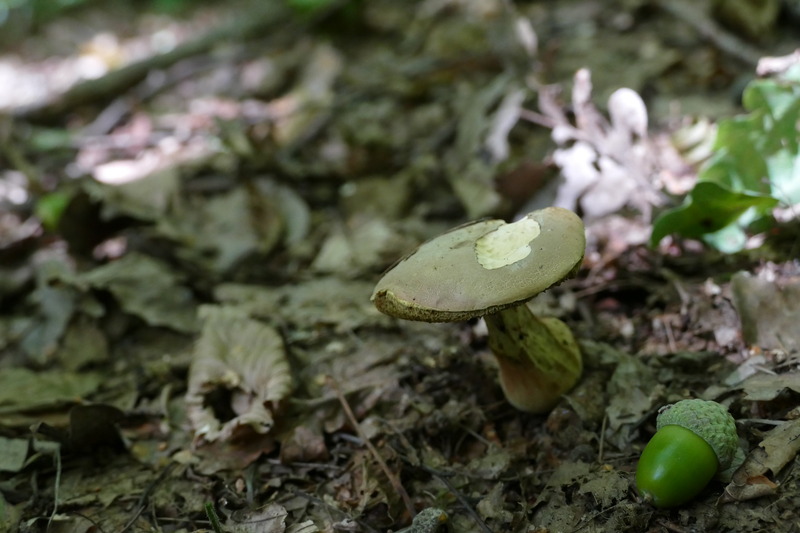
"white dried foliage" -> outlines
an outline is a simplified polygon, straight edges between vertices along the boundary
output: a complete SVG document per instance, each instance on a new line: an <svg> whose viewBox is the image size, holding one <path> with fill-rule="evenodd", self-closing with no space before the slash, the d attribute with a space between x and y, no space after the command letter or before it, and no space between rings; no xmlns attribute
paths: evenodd
<svg viewBox="0 0 800 533"><path fill-rule="evenodd" d="M534 29L530 20L521 16L516 18L514 25L514 29L518 40L521 45L530 57L535 57L538 51L538 37Z"/></svg>
<svg viewBox="0 0 800 533"><path fill-rule="evenodd" d="M774 57L763 57L759 59L756 71L757 75L761 77L778 75L787 73L790 69L800 67L800 47L792 53L784 56ZM794 9L800 10L800 5Z"/></svg>
<svg viewBox="0 0 800 533"><path fill-rule="evenodd" d="M539 107L541 112L551 124L553 139L558 146L553 155L553 161L560 168L564 181L558 191L554 205L574 210L579 206L588 221L617 211L625 206L630 206L640 211L646 220L650 220L652 206L662 203L655 180L658 169L658 155L648 136L648 116L645 104L637 92L627 88L618 89L608 98L609 121L591 102L592 90L590 70L581 69L575 75L572 93L572 110L575 118L571 121L566 112L557 100L558 88L545 86L540 92Z"/></svg>
<svg viewBox="0 0 800 533"><path fill-rule="evenodd" d="M615 91L610 97L608 103L608 110L612 125L612 132L623 135L630 134L634 134L643 138L647 136L648 118L646 107L640 96L634 90L627 88L622 88Z"/></svg>
<svg viewBox="0 0 800 533"><path fill-rule="evenodd" d="M196 438L212 441L230 438L238 427L246 426L258 433L268 433L274 424L273 411L281 400L290 393L292 386L291 374L282 339L273 327L252 319L239 310L230 307L204 306L199 312L204 321L201 335L196 345L190 370L186 398L188 415L194 429ZM219 420L214 412L211 397L215 392L226 392L213 399L230 398L229 408L236 415L229 420Z"/></svg>
<svg viewBox="0 0 800 533"><path fill-rule="evenodd" d="M510 149L508 138L511 129L515 126L519 119L520 111L526 95L526 91L522 89L513 89L504 96L504 97L493 117L491 126L485 141L485 147L491 155L494 162L500 162L504 161L509 157Z"/></svg>

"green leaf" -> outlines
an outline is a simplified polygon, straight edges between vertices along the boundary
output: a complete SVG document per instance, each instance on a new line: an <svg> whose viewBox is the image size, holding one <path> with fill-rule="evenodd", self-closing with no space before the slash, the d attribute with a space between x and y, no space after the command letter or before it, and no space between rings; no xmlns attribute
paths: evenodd
<svg viewBox="0 0 800 533"><path fill-rule="evenodd" d="M36 201L35 212L42 224L47 230L52 231L56 229L61 218L73 195L63 192L53 192L43 196Z"/></svg>
<svg viewBox="0 0 800 533"><path fill-rule="evenodd" d="M334 0L287 0L288 5L297 12L306 14L321 10L330 6L336 1Z"/></svg>
<svg viewBox="0 0 800 533"><path fill-rule="evenodd" d="M697 183L682 205L661 214L654 223L651 238L651 245L657 245L660 240L667 235L676 233L688 238L700 238L707 234L716 232L735 222L751 208L760 211L770 209L777 205L778 201L770 196L734 191L715 182L702 181Z"/></svg>
<svg viewBox="0 0 800 533"><path fill-rule="evenodd" d="M753 138L766 155L783 149L787 149L796 153L798 149L798 136L796 128L797 121L800 116L800 84L796 82L769 80L757 80L748 86L743 96L743 103L746 109L753 111L751 117L758 121L758 126L753 128Z"/></svg>
<svg viewBox="0 0 800 533"><path fill-rule="evenodd" d="M654 222L651 242L654 246L666 235L676 233L686 237L702 239L719 250L730 253L741 250L747 241L748 232L769 230L771 209L780 204L791 205L800 202L800 136L796 127L800 120L800 76L752 81L744 93L743 102L749 114L720 121L714 145L715 153L699 172L697 184L680 206L662 213ZM751 223L758 220L758 228Z"/></svg>
<svg viewBox="0 0 800 533"><path fill-rule="evenodd" d="M769 193L769 187L767 180L768 169L764 156L758 145L757 140L753 138L753 132L758 127L756 122L749 117L738 117L734 119L721 122L718 127L716 146L718 151L702 170L698 177L698 181L714 181L731 189L761 193Z"/></svg>
<svg viewBox="0 0 800 533"><path fill-rule="evenodd" d="M791 111L796 105L800 90L795 83L766 79L768 80L756 80L748 85L743 95L743 106L750 111L765 111L772 117L779 120Z"/></svg>
<svg viewBox="0 0 800 533"><path fill-rule="evenodd" d="M788 151L784 150L769 158L767 162L768 167L769 179L772 191L772 195L785 205L792 205L800 203L800 153L793 154Z"/></svg>

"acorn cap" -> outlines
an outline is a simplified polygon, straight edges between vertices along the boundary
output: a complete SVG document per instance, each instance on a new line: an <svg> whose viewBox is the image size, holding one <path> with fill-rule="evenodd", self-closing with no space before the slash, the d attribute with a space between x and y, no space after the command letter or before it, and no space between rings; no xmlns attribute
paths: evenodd
<svg viewBox="0 0 800 533"><path fill-rule="evenodd" d="M735 423L734 419L725 407L716 402L690 398L662 408L657 418L657 429L670 425L676 425L686 428L702 438L712 447L717 457L720 466L718 470L725 470L730 467L739 446Z"/></svg>
<svg viewBox="0 0 800 533"><path fill-rule="evenodd" d="M371 299L380 312L402 319L432 322L460 321L490 313L522 303L574 274L580 266L585 250L584 224L575 213L563 208L550 207L534 211L512 224L501 220L483 220L457 227L424 243L388 271L375 287Z"/></svg>

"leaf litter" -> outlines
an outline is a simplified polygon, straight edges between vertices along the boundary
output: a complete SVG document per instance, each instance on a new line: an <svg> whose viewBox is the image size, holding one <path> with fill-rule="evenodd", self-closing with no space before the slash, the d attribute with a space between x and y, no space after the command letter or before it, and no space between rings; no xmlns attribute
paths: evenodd
<svg viewBox="0 0 800 533"><path fill-rule="evenodd" d="M652 211L671 201L675 180L690 182L703 158L702 142L669 149L670 116L645 111L687 95L723 104L718 88L742 70L718 47L667 19L626 7L518 5L494 2L378 2L362 7L358 43L325 25L351 22L336 8L315 21L278 8L253 11L249 29L222 47L234 24L187 42L185 31L212 27L233 8L197 9L193 26L130 13L130 24L196 45L201 54L154 54L141 60L158 75L130 80L131 88L86 82L93 99L76 100L78 91L49 94L39 103L5 98L18 128L0 130L4 160L2 200L16 216L1 218L3 264L15 265L15 282L2 285L0 326L1 524L21 530L135 530L194 531L209 527L204 509L211 503L229 531L452 531L638 531L661 528L792 531L799 496L790 463L796 461L797 365L791 294L794 273L791 250L769 241L765 250L776 266L759 270L759 256L720 256L689 241L667 241L655 250L644 247ZM591 224L582 275L545 295L539 304L568 322L581 340L587 370L580 384L546 417L517 413L503 399L481 324L401 324L375 312L368 297L379 273L422 241L466 220L487 215L513 217L518 206L544 197L510 195L499 181L547 180L555 165L565 181L550 180L551 198L581 210ZM736 505L718 504L719 483L683 511L654 511L638 499L632 483L636 459L651 433L658 407L689 395L723 401L734 414L751 457L724 493ZM53 234L38 225L18 193L37 194L68 185L72 192ZM37 112L71 139L66 149L46 151L25 136L38 127ZM615 53L654 59L609 82ZM553 90L575 73L571 110ZM542 128L522 121L538 103ZM642 100L644 86L655 87L656 96ZM426 508L434 521L412 518ZM87 7L77 17L104 15Z"/></svg>

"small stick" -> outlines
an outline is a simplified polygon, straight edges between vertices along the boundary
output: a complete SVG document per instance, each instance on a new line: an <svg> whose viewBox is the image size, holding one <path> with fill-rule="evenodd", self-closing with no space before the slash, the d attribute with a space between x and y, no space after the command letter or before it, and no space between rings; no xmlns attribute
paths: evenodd
<svg viewBox="0 0 800 533"><path fill-rule="evenodd" d="M607 427L608 417L607 413L603 418L600 431L600 435L598 455L598 463L602 464L604 455L604 442L605 432Z"/></svg>
<svg viewBox="0 0 800 533"><path fill-rule="evenodd" d="M387 477L391 485L400 496L404 503L411 517L416 515L413 504L408 494L397 477L390 469L378 451L362 431L358 422L349 404L334 379L328 375L327 381L334 391L349 421L353 426L359 437L364 443L379 465L381 469Z"/></svg>

